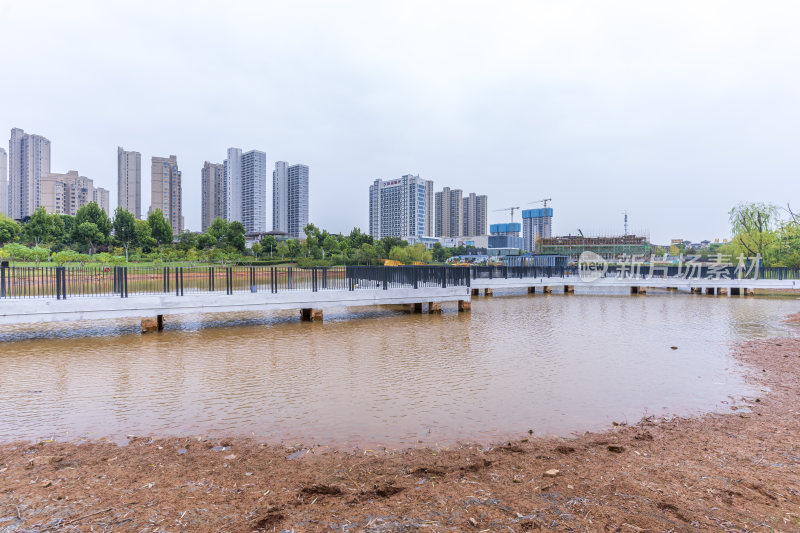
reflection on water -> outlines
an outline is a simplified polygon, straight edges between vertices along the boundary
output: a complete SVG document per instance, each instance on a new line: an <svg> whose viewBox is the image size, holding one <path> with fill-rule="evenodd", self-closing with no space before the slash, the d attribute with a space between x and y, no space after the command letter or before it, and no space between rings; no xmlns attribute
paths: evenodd
<svg viewBox="0 0 800 533"><path fill-rule="evenodd" d="M161 334L140 336L137 321L0 328L0 439L103 437L123 439L126 434L255 436L274 441L373 446L501 439L525 434L529 428L539 435L601 428L613 420L634 422L646 414L686 414L720 407L720 402L748 393L736 362L729 355L730 342L750 337L791 334L780 318L800 307L796 299L726 298L654 293L642 298L619 295L510 295L474 301L472 312L460 314L446 304L444 315L406 315L390 309L326 312L325 323L299 323L297 313L215 315L168 317L168 330Z"/></svg>

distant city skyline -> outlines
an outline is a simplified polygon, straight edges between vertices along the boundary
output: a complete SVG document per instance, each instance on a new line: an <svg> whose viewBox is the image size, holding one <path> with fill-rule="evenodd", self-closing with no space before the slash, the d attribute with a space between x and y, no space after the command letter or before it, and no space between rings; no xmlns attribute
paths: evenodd
<svg viewBox="0 0 800 533"><path fill-rule="evenodd" d="M276 161L302 162L313 169L311 222L334 232L367 231L369 219L365 188L376 179L412 175L491 196L490 225L510 220L495 207L537 208L536 199L553 198L553 234L622 234L624 210L632 231L647 231L654 242L665 244L675 237L693 241L729 237L728 211L741 200L800 205L795 190L800 154L795 145L800 121L800 36L794 27L800 4L779 0L756 6L744 1L646 3L622 0L613 4L516 2L489 5L466 2L377 2L241 3L185 6L151 2L91 4L78 0L69 4L11 3L3 12L2 49L26 51L0 55L0 68L13 82L0 85L0 133L17 126L51 141L52 171L77 170L111 192L111 210L118 204L116 148L135 150L143 157L142 208L146 213L151 195L147 167L151 157L175 153L182 169L185 228L201 230L201 169L205 160L221 164L226 146L257 147L267 153L269 168ZM196 28L213 27L231 39L209 40ZM54 79L71 80L52 91ZM268 179L265 197L269 203L273 189ZM264 21L282 21L264 32ZM9 152L9 181L15 165Z"/></svg>

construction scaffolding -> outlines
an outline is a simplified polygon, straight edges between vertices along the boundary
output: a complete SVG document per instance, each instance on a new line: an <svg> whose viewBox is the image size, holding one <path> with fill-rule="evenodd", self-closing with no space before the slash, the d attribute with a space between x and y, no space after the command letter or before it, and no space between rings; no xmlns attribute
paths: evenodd
<svg viewBox="0 0 800 533"><path fill-rule="evenodd" d="M569 256L570 261L576 261L584 251L592 251L607 260L616 260L626 258L630 259L634 255L644 259L649 258L653 248L646 236L629 235L588 237L580 235L569 235L537 239L536 246L536 254Z"/></svg>

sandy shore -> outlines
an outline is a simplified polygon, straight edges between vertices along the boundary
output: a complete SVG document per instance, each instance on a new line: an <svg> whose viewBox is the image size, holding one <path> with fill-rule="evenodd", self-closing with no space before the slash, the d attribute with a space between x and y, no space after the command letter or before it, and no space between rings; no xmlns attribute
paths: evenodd
<svg viewBox="0 0 800 533"><path fill-rule="evenodd" d="M695 419L654 419L572 439L532 439L489 446L470 445L448 450L422 449L403 451L363 450L357 453L283 448L245 440L212 441L193 438L154 439L139 438L122 447L102 442L0 444L0 531L432 531L740 531L800 531L800 338L775 338L737 345L735 355L751 369L749 378L759 392L756 398L743 398L730 414L711 414ZM800 313L786 320L800 325Z"/></svg>

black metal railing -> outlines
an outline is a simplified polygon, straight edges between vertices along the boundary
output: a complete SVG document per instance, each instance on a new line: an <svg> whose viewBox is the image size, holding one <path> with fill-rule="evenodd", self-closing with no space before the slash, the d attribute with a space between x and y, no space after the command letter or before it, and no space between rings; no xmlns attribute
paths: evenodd
<svg viewBox="0 0 800 533"><path fill-rule="evenodd" d="M412 288L470 286L470 269L463 267L400 266L396 267L369 266L295 268L291 267L248 266L149 267L129 266L91 267L0 267L0 298L52 298L116 296L124 298L134 295L157 295L166 294L178 296L203 293L224 293L228 295L246 292L265 292L343 290Z"/></svg>
<svg viewBox="0 0 800 533"><path fill-rule="evenodd" d="M224 293L230 295L246 292L265 292L341 290L452 287L456 286L469 287L475 279L565 278L579 273L577 267L492 266L451 267L447 266L362 266L302 268L290 267L247 266L145 267L136 266L82 267L18 267L0 266L0 298L55 298L60 300L72 297L119 296L168 294L178 296L203 293ZM686 264L679 266L609 265L603 276L625 279L671 278L680 279L743 279L800 280L800 268L771 267L750 270L729 266L697 266Z"/></svg>

